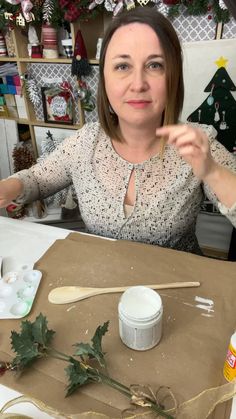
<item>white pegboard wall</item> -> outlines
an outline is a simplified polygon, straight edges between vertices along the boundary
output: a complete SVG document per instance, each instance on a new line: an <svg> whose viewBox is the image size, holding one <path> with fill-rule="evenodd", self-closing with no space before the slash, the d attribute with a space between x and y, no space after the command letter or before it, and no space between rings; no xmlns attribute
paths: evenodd
<svg viewBox="0 0 236 419"><path fill-rule="evenodd" d="M188 16L184 14L171 21L182 42L203 41L208 40L212 40L215 38L216 24L213 19L209 20L206 16Z"/></svg>
<svg viewBox="0 0 236 419"><path fill-rule="evenodd" d="M229 22L225 24L224 24L223 28L223 32L222 37L224 39L236 38L236 20L233 18L231 18Z"/></svg>

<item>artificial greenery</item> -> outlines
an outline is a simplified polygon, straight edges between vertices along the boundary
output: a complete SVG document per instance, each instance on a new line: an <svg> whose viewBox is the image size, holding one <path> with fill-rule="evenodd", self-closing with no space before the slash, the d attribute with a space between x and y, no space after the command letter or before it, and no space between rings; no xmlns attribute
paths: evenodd
<svg viewBox="0 0 236 419"><path fill-rule="evenodd" d="M112 14L113 8L117 3L112 0L111 3L104 1L82 0L76 1L72 0L35 0L33 6L32 11L35 19L30 24L41 23L45 20L45 15L49 17L48 22L55 28L63 26L69 29L69 22L72 22L77 19L85 21L95 17L100 13L107 11ZM208 15L214 19L216 23L221 22L225 23L229 21L230 17L230 13L228 9L221 8L219 4L219 0L180 0L176 2L168 2L168 17L173 18L183 14L192 15L196 16L203 15ZM16 18L20 12L22 15L21 4L13 5L4 0L0 0L0 30L12 29L16 24ZM12 19L10 20L5 19L4 14L5 12L12 13ZM146 6L155 7L152 0L150 0ZM126 6L125 0L120 0L125 9ZM139 6L138 1L134 0L134 5ZM91 3L94 3L95 7L90 9Z"/></svg>
<svg viewBox="0 0 236 419"><path fill-rule="evenodd" d="M183 13L190 16L211 15L217 24L219 22L226 23L230 20L230 13L228 9L222 9L219 5L219 0L181 0L176 4L169 6L168 16L171 18L179 17L178 16Z"/></svg>
<svg viewBox="0 0 236 419"><path fill-rule="evenodd" d="M46 317L40 313L34 322L26 321L21 322L21 332L11 331L11 346L16 355L9 367L9 365L4 369L22 371L26 368L29 368L36 360L49 357L58 359L68 363L65 370L68 380L68 384L66 390L66 397L75 392L80 387L89 383L102 383L112 387L120 392L130 399L131 403L141 406L148 407L158 415L168 419L174 418L164 410L163 406L159 405L152 397L146 394L138 395L133 393L132 389L113 379L108 375L102 371L105 367L104 353L102 349L102 339L108 329L109 321L105 322L102 326L98 326L91 340L91 344L87 343L74 343L75 351L73 356L64 354L51 346L55 331L47 328L48 323Z"/></svg>
<svg viewBox="0 0 236 419"><path fill-rule="evenodd" d="M5 0L0 0L0 30L5 31L9 29L14 29L15 26L17 26L16 20L19 14L23 15L22 10L21 3L14 5L9 3ZM50 0L51 10L49 23L56 28L64 26L68 26L65 21L63 17L63 11L62 11L58 0ZM44 21L43 17L44 7L44 3L38 2L35 1L33 5L32 12L34 16L33 20L29 22L31 25L40 24ZM4 15L6 13L12 13L11 19L6 19Z"/></svg>

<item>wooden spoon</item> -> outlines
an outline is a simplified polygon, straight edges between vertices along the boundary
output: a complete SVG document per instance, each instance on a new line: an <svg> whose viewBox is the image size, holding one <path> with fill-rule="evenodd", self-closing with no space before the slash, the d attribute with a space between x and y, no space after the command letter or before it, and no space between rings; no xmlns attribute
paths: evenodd
<svg viewBox="0 0 236 419"><path fill-rule="evenodd" d="M106 288L93 288L89 287L69 286L65 286L63 287L58 287L54 289L49 293L48 298L49 301L54 304L66 304L74 302L91 297L97 295L101 294L114 293L122 292L131 287L129 286L116 287ZM200 282L178 282L174 283L159 284L149 285L143 285L146 287L151 288L155 290L168 289L175 288L196 287L200 286Z"/></svg>

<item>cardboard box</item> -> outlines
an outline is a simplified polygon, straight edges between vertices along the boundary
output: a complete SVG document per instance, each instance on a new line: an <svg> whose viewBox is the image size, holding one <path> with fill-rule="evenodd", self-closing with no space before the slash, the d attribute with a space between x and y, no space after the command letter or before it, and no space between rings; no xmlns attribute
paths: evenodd
<svg viewBox="0 0 236 419"><path fill-rule="evenodd" d="M11 107L13 106L17 107L16 106L15 96L12 94L5 94L4 96L7 107Z"/></svg>

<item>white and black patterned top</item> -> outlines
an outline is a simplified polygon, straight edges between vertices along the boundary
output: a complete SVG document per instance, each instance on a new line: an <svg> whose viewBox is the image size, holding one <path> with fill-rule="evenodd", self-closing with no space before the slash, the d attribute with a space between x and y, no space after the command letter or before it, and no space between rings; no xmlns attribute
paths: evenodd
<svg viewBox="0 0 236 419"><path fill-rule="evenodd" d="M196 218L198 214L203 197L202 186L208 198L236 225L236 203L230 210L220 204L212 192L195 177L190 166L180 157L173 146L166 145L163 158L158 154L141 163L135 164L129 163L118 155L114 149L110 140L101 128L98 122L87 124L72 137L65 139L47 159L28 170L24 170L12 176L22 179L24 186L24 193L17 201L26 202L46 197L73 183L77 195L82 218L89 232L94 234L112 238L133 240L186 251L197 252L199 248L195 234ZM215 128L201 125L208 134L212 153L216 161L236 172L236 159L219 143L214 138ZM136 201L132 213L126 218L124 207L124 201L131 173L134 169L135 175Z"/></svg>

